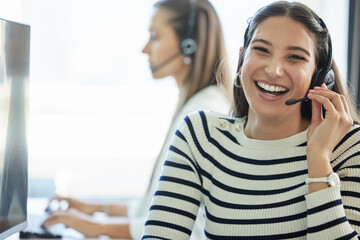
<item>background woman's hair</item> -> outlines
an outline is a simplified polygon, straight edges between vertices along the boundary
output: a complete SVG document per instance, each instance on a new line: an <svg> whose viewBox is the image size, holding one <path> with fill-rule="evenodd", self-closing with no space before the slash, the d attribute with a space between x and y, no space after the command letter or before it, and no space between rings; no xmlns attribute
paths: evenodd
<svg viewBox="0 0 360 240"><path fill-rule="evenodd" d="M196 41L197 49L194 55L190 56L192 58L190 74L185 81L185 85L187 93L184 104L195 94L207 86L215 84L220 84L224 86L229 97L231 100L231 77L222 28L217 14L211 3L207 0L195 0L196 20L192 38ZM190 0L162 0L154 4L154 6L169 10L174 14L169 20L170 27L172 26L180 41L186 37L188 33L188 22L191 3Z"/></svg>
<svg viewBox="0 0 360 240"><path fill-rule="evenodd" d="M328 30L321 25L319 16L306 5L296 2L279 1L270 4L258 10L255 14L249 21L249 25L244 37L244 48L239 57L239 59L237 71L239 71L243 63L245 53L250 44L251 40L256 29L261 22L270 17L277 16L287 16L296 21L303 23L312 35L316 45L315 59L316 69L313 75L312 82L315 81L314 77L318 71L326 67L327 63L328 49L328 39L330 36ZM344 95L348 103L352 118L357 124L359 121L359 116L352 97L349 92L348 87L342 80L340 76L339 71L334 60L333 59L331 68L333 69L335 77L335 84L333 90L338 93ZM248 114L249 105L246 99L242 88L233 87L233 95L234 99L232 113L235 116L243 117ZM310 120L312 114L311 101L302 102L301 113L303 117Z"/></svg>

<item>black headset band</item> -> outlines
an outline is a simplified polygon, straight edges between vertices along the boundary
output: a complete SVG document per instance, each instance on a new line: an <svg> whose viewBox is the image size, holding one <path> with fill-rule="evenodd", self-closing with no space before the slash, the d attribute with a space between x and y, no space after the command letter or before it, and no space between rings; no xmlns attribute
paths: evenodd
<svg viewBox="0 0 360 240"><path fill-rule="evenodd" d="M190 0L189 15L187 23L187 32L186 39L189 38L194 38L194 34L196 21L196 0Z"/></svg>
<svg viewBox="0 0 360 240"><path fill-rule="evenodd" d="M197 15L196 17L197 9L197 0L189 0L189 13L187 23L187 32L186 36L182 39L180 44L181 52L186 55L192 55L196 52L197 46L194 35L196 23L196 21Z"/></svg>
<svg viewBox="0 0 360 240"><path fill-rule="evenodd" d="M331 69L332 61L332 44L330 34L328 33L328 29L326 25L325 26L325 22L321 19L323 18L319 18L319 22L321 26L324 30L326 30L328 38L328 47L327 60L326 69Z"/></svg>

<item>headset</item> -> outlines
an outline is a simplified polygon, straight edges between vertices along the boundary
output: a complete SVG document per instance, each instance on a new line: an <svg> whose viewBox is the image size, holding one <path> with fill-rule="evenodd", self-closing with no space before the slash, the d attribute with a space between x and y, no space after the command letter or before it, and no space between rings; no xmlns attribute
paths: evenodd
<svg viewBox="0 0 360 240"><path fill-rule="evenodd" d="M335 75L333 69L331 68L332 64L332 44L330 35L328 35L328 50L326 67L323 67L318 70L313 75L313 77L311 81L310 89L312 89L316 86L321 86L322 83L325 83L326 87L331 90L334 87L335 83ZM290 99L285 102L286 105L291 105L296 103L299 102L307 101L308 99L306 95L305 97L298 99ZM323 29L327 31L327 28L324 22L321 18L319 18L319 22Z"/></svg>
<svg viewBox="0 0 360 240"><path fill-rule="evenodd" d="M175 59L183 54L186 56L192 56L196 53L197 45L195 39L196 18L198 17L196 16L197 10L197 0L190 0L189 13L189 15L187 23L187 32L185 36L185 37L180 40L180 51L174 54L158 65L151 68L152 73L156 72L157 71Z"/></svg>
<svg viewBox="0 0 360 240"><path fill-rule="evenodd" d="M194 38L194 34L196 25L196 19L197 5L196 0L190 0L189 16L187 24L187 33L185 37L181 40L180 44L180 48L182 53L187 56L192 55L196 52L197 46L196 42Z"/></svg>

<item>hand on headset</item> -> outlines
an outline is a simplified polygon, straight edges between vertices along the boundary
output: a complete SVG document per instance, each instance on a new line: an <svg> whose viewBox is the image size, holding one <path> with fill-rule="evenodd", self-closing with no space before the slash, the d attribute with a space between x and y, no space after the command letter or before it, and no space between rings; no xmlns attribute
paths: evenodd
<svg viewBox="0 0 360 240"><path fill-rule="evenodd" d="M318 166L315 168L323 168L320 166L330 167L330 157L332 152L335 147L351 128L353 121L346 101L344 96L332 91L327 88L325 84L322 84L321 87L314 87L314 89L310 90L307 96L312 102L312 117L310 126L308 130L307 143L307 156L310 176L311 166ZM322 107L324 108L326 112L323 118ZM326 161L325 165L320 164L322 160Z"/></svg>

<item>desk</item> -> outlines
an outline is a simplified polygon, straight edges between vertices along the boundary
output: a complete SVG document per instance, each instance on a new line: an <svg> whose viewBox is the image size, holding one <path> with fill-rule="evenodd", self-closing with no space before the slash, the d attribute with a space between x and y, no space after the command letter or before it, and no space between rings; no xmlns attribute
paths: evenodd
<svg viewBox="0 0 360 240"><path fill-rule="evenodd" d="M82 240L80 239L87 240L126 240L124 239L117 239L105 237L95 238L79 238L67 237L63 237L62 240ZM19 234L17 234L19 233L15 234L5 239L6 240L19 240ZM45 239L31 239L34 240L47 240ZM53 239L47 239L50 240L55 240Z"/></svg>
<svg viewBox="0 0 360 240"><path fill-rule="evenodd" d="M29 198L28 201L27 212L28 210L28 215L35 214L41 214L44 210L48 203L48 199L46 198ZM85 240L83 239L90 240L125 240L123 239L118 239L110 238L106 236L104 236L97 238L85 238L82 234L78 232L73 229L66 229L63 235L62 240ZM19 240L19 233L17 233L5 239L6 240Z"/></svg>
<svg viewBox="0 0 360 240"><path fill-rule="evenodd" d="M63 237L62 240L82 240L80 239L89 240L111 240L109 239L114 240L126 240L124 239L117 239L105 237L95 238L77 238L67 237ZM15 234L5 239L6 240L19 240L19 234L17 234L19 233ZM47 240L45 239L31 239L34 240ZM55 240L53 239L47 239L50 240Z"/></svg>

